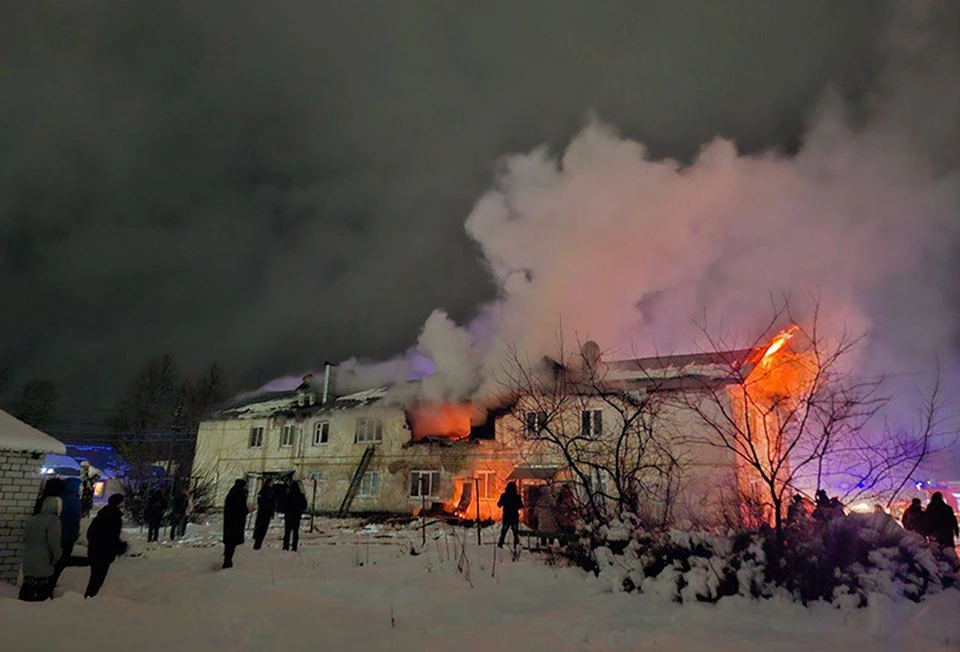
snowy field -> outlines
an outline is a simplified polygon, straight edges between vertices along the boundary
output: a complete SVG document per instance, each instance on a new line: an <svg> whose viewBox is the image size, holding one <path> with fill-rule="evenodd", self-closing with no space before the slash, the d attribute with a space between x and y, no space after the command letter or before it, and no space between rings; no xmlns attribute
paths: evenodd
<svg viewBox="0 0 960 652"><path fill-rule="evenodd" d="M219 524L191 525L187 538L176 543L145 544L145 531L127 530L133 554L116 562L98 599L82 600L88 568L67 568L52 603L19 603L11 586L0 587L0 651L210 651L389 650L395 652L434 650L649 650L906 651L960 650L960 592L943 593L924 605L879 603L861 611L842 612L823 605L808 609L786 603L725 598L717 605L674 605L650 595L611 593L599 580L576 569L550 566L541 554L524 551L516 562L502 549L494 567L493 531L485 532L485 546L477 547L475 531L467 534L466 556L455 542L452 528L435 525L428 530L428 547L416 556L410 554L412 544L419 548L420 533L411 526L368 525L353 521L321 520L316 533L303 537L299 554L281 552L276 529L264 550L254 552L249 541L238 550L235 569L220 571ZM465 555L469 569L457 570Z"/></svg>

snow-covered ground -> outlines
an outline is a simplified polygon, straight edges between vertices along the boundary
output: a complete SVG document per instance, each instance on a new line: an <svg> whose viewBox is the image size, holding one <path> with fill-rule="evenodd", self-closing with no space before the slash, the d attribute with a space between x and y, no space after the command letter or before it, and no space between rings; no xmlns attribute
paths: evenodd
<svg viewBox="0 0 960 652"><path fill-rule="evenodd" d="M249 541L238 550L233 570L220 570L219 524L191 525L187 538L174 544L145 544L145 532L128 530L133 554L115 562L100 597L86 601L81 597L89 569L67 568L52 603L17 602L14 587L0 587L0 649L7 651L209 651L390 650L394 652L434 650L748 650L809 651L960 650L960 592L948 591L921 605L880 601L863 610L842 612L823 605L808 609L789 603L726 598L717 605L665 603L654 595L610 594L603 582L576 569L550 566L540 554L524 551L516 562L502 549L494 567L493 532L485 532L486 546L477 547L475 531L468 533L465 557L450 527L435 525L428 530L428 546L417 555L410 555L411 547L419 548L420 534L413 526L363 525L356 521L318 520L319 532L303 537L299 554L281 552L276 529L265 549L253 552ZM458 560L465 558L470 568L458 571Z"/></svg>

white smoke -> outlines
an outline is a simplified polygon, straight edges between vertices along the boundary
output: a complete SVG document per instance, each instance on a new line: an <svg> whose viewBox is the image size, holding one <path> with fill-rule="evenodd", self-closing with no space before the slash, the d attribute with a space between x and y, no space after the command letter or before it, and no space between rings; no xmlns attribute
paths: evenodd
<svg viewBox="0 0 960 652"><path fill-rule="evenodd" d="M821 327L828 333L867 333L858 364L865 370L905 378L911 386L930 380L936 353L953 373L958 321L955 260L960 244L960 72L956 27L960 10L950 3L912 3L902 5L887 39L885 70L874 93L850 109L837 95L827 92L796 154L739 154L735 143L719 138L705 145L692 163L651 159L642 144L620 135L614 127L592 120L557 157L544 148L505 157L493 189L480 198L465 223L498 287L500 297L467 326L456 326L441 309L426 321L417 344L406 357L385 366L395 378L409 373L413 352L431 358L437 371L414 390L396 394L404 399L458 400L496 392L495 378L512 347L531 360L555 353L560 334L569 342L594 340L626 357L705 349L701 326L740 345L752 342L772 318L771 298L789 296L796 318L804 319L819 300Z"/></svg>

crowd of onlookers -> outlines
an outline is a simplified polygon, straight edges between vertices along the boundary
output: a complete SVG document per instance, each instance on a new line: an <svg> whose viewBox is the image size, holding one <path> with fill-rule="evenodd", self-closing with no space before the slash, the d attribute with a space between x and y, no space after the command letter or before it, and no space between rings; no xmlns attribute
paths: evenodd
<svg viewBox="0 0 960 652"><path fill-rule="evenodd" d="M299 543L299 531L302 517L307 508L307 501L299 482L291 479L287 482L280 480L275 482L269 477L264 479L263 485L258 493L253 535L254 539L253 550L261 550L271 522L277 514L282 514L284 530L282 546L284 550L297 551ZM253 509L248 503L248 494L245 480L238 479L228 493L224 506L224 558L222 568L232 568L236 548L244 542L246 519Z"/></svg>
<svg viewBox="0 0 960 652"><path fill-rule="evenodd" d="M114 494L91 522L86 534L88 553L85 559L72 554L80 535L80 521L85 514L82 479L53 479L46 482L24 532L23 577L19 598L28 602L50 599L59 578L66 566L89 566L91 571L84 597L97 596L114 559L126 551L126 544L121 538L124 495ZM258 493L253 534L255 551L261 549L273 518L280 513L283 519L283 550L298 550L300 523L308 503L298 481L274 482L268 477ZM919 497L914 499L901 518L902 528L924 537L940 549L953 548L955 537L960 536L956 515L940 492L935 492L925 509ZM190 494L187 488L175 493L170 500L161 489L153 489L143 510L148 529L148 542L158 541L164 516L169 515L171 541L184 535L191 508ZM223 535L224 551L223 568L232 568L235 549L244 542L247 518L254 509L248 502L246 482L239 478L228 494L224 506ZM839 499L819 489L813 502L801 495L795 496L788 509L786 523L787 533L816 524L826 524L846 514ZM555 497L543 498L533 507L543 527L563 534L573 529L573 498L567 486ZM501 547L508 532L512 530L515 547L518 542L519 511L525 507L514 482L510 482L497 503L502 510L502 528L498 543ZM892 522L880 505L875 508Z"/></svg>
<svg viewBox="0 0 960 652"><path fill-rule="evenodd" d="M900 523L904 529L922 536L941 549L954 548L955 537L960 536L957 518L952 507L945 501L941 492L935 492L925 509L920 498L913 498L911 504L903 512ZM795 496L788 509L786 523L788 530L804 527L810 523L827 523L846 514L846 510L837 497L829 497L824 490L817 490L814 504L802 495ZM887 513L883 506L875 505L875 513L882 514ZM893 516L888 518L893 522Z"/></svg>

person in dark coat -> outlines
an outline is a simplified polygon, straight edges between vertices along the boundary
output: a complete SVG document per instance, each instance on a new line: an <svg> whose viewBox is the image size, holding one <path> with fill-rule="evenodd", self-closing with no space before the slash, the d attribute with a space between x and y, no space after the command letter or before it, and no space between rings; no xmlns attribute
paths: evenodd
<svg viewBox="0 0 960 652"><path fill-rule="evenodd" d="M927 522L930 537L939 545L947 548L954 547L954 536L960 536L957 519L952 507L945 502L941 492L934 493L926 510Z"/></svg>
<svg viewBox="0 0 960 652"><path fill-rule="evenodd" d="M151 493L144 511L144 518L148 526L148 542L154 542L158 541L164 513L166 508L166 502L163 493L160 489L154 489Z"/></svg>
<svg viewBox="0 0 960 652"><path fill-rule="evenodd" d="M524 506L515 482L509 482L504 491L499 498L497 505L502 509L502 523L498 546L502 549L508 529L513 531L514 547L519 546L519 512Z"/></svg>
<svg viewBox="0 0 960 652"><path fill-rule="evenodd" d="M97 595L105 580L110 566L117 556L123 554L126 550L126 543L121 539L122 525L122 509L125 497L121 494L112 494L108 500L108 504L99 511L87 530L88 550L88 555L90 562L90 578L85 593L85 598L93 597Z"/></svg>
<svg viewBox="0 0 960 652"><path fill-rule="evenodd" d="M276 510L276 500L271 479L267 478L257 496L257 510L254 528L254 544L253 549L257 550L261 549L263 541Z"/></svg>
<svg viewBox="0 0 960 652"><path fill-rule="evenodd" d="M54 496L48 496L44 501L38 514L33 516L26 522L24 530L24 548L22 564L23 580L18 598L25 601L42 601L52 597L53 585L52 581L56 566L62 554L61 545L61 527L59 516L62 500Z"/></svg>
<svg viewBox="0 0 960 652"><path fill-rule="evenodd" d="M904 512L901 520L903 528L908 531L917 533L922 535L926 535L924 524L925 516L921 501L918 497L911 500L911 504Z"/></svg>
<svg viewBox="0 0 960 652"><path fill-rule="evenodd" d="M188 490L184 489L174 495L171 505L171 519L170 540L175 540L178 536L182 536L185 531L185 524L189 502L189 495Z"/></svg>
<svg viewBox="0 0 960 652"><path fill-rule="evenodd" d="M286 510L284 513L284 527L283 550L290 550L292 541L292 550L297 552L298 546L300 525L302 516L307 507L307 501L300 487L300 483L294 480L290 486L285 502Z"/></svg>
<svg viewBox="0 0 960 652"><path fill-rule="evenodd" d="M244 541L244 533L246 518L250 511L247 504L247 495L246 484L244 480L238 479L228 493L224 506L224 532L223 536L224 550L224 559L222 569L233 568L233 557L237 546L242 545Z"/></svg>
<svg viewBox="0 0 960 652"><path fill-rule="evenodd" d="M62 505L60 514L61 530L61 543L62 553L56 567L51 586L51 590L55 587L65 567L70 564L73 549L79 537L82 506L79 494L81 482L78 478L68 478L64 480L61 498Z"/></svg>

